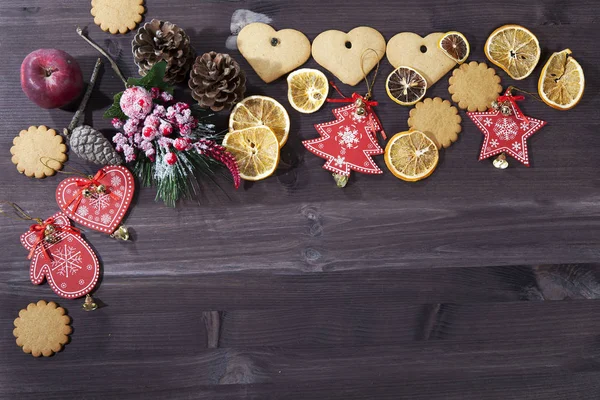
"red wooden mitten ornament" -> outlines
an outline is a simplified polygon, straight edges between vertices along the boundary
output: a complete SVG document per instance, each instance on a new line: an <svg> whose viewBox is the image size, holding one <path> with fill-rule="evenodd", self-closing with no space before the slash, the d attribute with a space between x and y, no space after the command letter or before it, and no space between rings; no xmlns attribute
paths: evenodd
<svg viewBox="0 0 600 400"><path fill-rule="evenodd" d="M105 166L98 171L94 177L73 177L63 180L58 186L56 192L56 199L59 207L70 219L89 228L105 233L112 234L119 226L131 203L135 188L134 180L130 171L122 166Z"/></svg>
<svg viewBox="0 0 600 400"><path fill-rule="evenodd" d="M372 108L378 104L354 92L352 98L334 99L328 99L329 102L348 102L352 104L332 110L336 120L329 122L314 125L322 137L315 139L303 141L304 146L312 153L327 160L323 167L337 175L348 177L352 170L367 174L382 174L383 172L370 156L383 154L384 150L379 146L375 135L379 131L385 139L385 134L377 117Z"/></svg>
<svg viewBox="0 0 600 400"><path fill-rule="evenodd" d="M85 295L92 291L98 282L99 272L99 263L95 253L81 236L77 228L72 227L68 218L63 212L59 212L44 221L39 220L37 224L31 225L29 231L21 235L21 244L30 251L28 258L30 259L30 278L33 284L39 285L46 279L55 293L64 298L77 298Z"/></svg>
<svg viewBox="0 0 600 400"><path fill-rule="evenodd" d="M545 121L525 116L516 102L524 100L525 96L513 96L509 87L503 96L500 96L490 109L485 112L467 112L467 114L484 135L484 141L480 152L479 161L495 155L505 153L513 157L525 165L530 166L527 144L527 139L545 125ZM505 168L508 164L504 162L500 168Z"/></svg>

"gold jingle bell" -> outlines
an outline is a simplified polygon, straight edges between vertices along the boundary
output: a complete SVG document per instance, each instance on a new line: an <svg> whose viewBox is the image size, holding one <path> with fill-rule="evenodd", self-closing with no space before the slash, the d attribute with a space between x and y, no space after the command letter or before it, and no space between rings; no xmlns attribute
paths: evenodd
<svg viewBox="0 0 600 400"><path fill-rule="evenodd" d="M85 189L83 189L82 194L85 198L90 198L92 195L93 194L91 190L87 188Z"/></svg>
<svg viewBox="0 0 600 400"><path fill-rule="evenodd" d="M84 311L93 311L97 309L99 307L98 306L94 301L91 295L89 294L87 294L83 305L82 304L82 309L83 307Z"/></svg>
<svg viewBox="0 0 600 400"><path fill-rule="evenodd" d="M56 243L57 239L57 237L53 234L46 234L44 237L44 241L50 244Z"/></svg>
<svg viewBox="0 0 600 400"><path fill-rule="evenodd" d="M512 113L511 107L509 105L505 104L506 105L502 105L501 109L501 113L505 116L510 116Z"/></svg>
<svg viewBox="0 0 600 400"><path fill-rule="evenodd" d="M355 113L360 116L364 115L366 111L364 107L365 105L364 101L360 98L356 100L354 104L356 108Z"/></svg>
<svg viewBox="0 0 600 400"><path fill-rule="evenodd" d="M499 105L498 101L494 100L493 102L492 100L491 107L495 110L499 110L500 108L500 103Z"/></svg>
<svg viewBox="0 0 600 400"><path fill-rule="evenodd" d="M493 166L498 169L505 169L507 168L509 164L504 153L501 153L493 162Z"/></svg>
<svg viewBox="0 0 600 400"><path fill-rule="evenodd" d="M348 176L334 173L332 174L334 179L338 188L344 188L347 184L348 180Z"/></svg>
<svg viewBox="0 0 600 400"><path fill-rule="evenodd" d="M54 225L50 224L48 224L45 228L45 235L50 235L54 233L55 231L56 230Z"/></svg>
<svg viewBox="0 0 600 400"><path fill-rule="evenodd" d="M97 192L95 193L104 194L106 191L106 186L103 184L101 184L97 186L95 190Z"/></svg>
<svg viewBox="0 0 600 400"><path fill-rule="evenodd" d="M126 241L130 238L129 234L128 229L126 226L122 225L118 227L116 231L111 234L110 237L114 238L114 239Z"/></svg>

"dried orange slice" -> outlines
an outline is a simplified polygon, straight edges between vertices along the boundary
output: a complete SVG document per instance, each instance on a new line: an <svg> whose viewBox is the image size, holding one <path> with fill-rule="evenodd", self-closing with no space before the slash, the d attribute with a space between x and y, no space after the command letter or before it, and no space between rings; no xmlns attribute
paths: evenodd
<svg viewBox="0 0 600 400"><path fill-rule="evenodd" d="M388 95L392 100L401 105L408 106L415 104L425 96L427 85L427 81L421 74L411 67L400 66L389 75L386 82L386 90Z"/></svg>
<svg viewBox="0 0 600 400"><path fill-rule="evenodd" d="M273 174L278 164L280 151L278 139L273 131L269 128L265 126L258 126L230 132L223 138L223 146L236 157L236 160L239 167L241 178L251 181L255 181L263 179Z"/></svg>
<svg viewBox="0 0 600 400"><path fill-rule="evenodd" d="M438 43L439 47L443 52L457 63L460 64L464 63L468 57L470 53L470 46L468 41L465 36L461 33L456 31L451 31L444 34Z"/></svg>
<svg viewBox="0 0 600 400"><path fill-rule="evenodd" d="M265 126L269 127L277 137L281 148L287 140L290 127L290 121L288 113L280 103L269 97L255 95L246 98L235 106L230 115L229 124L229 130L233 131L252 127Z"/></svg>
<svg viewBox="0 0 600 400"><path fill-rule="evenodd" d="M571 55L571 49L567 49L552 54L542 70L538 83L538 92L542 100L548 105L556 109L563 110L567 110L572 108L577 105L583 95L585 84L585 77L581 66Z"/></svg>
<svg viewBox="0 0 600 400"><path fill-rule="evenodd" d="M296 110L302 113L313 113L320 109L327 99L329 89L329 85L326 76L320 70L305 68L294 71L287 76L288 88L288 99L292 107Z"/></svg>
<svg viewBox="0 0 600 400"><path fill-rule="evenodd" d="M486 56L491 62L504 70L512 78L516 80L522 80L531 74L538 63L540 58L541 50L538 40L534 34L524 27L517 25L506 25L496 29L488 38L484 48Z"/></svg>
<svg viewBox="0 0 600 400"><path fill-rule="evenodd" d="M436 145L428 136L419 131L413 130L414 131L401 132L393 136L389 141L385 150L384 160L388 168L396 177L405 181L414 182L425 178L431 175L436 168L439 158L439 153Z"/></svg>

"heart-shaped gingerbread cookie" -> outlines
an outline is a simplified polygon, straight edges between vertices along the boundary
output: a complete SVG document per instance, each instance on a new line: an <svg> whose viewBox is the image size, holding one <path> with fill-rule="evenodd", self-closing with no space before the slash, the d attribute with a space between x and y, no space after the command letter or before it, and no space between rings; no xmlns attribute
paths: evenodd
<svg viewBox="0 0 600 400"><path fill-rule="evenodd" d="M347 33L336 30L329 30L321 33L314 39L312 47L312 55L316 62L328 70L344 83L353 86L359 83L367 73L373 69L385 54L386 44L385 38L375 29L368 27L357 27Z"/></svg>
<svg viewBox="0 0 600 400"><path fill-rule="evenodd" d="M240 52L263 81L269 83L304 64L309 59L311 46L309 39L301 32L291 29L285 29L276 31L269 25L262 23L252 23L245 26L239 33L237 39L237 45Z"/></svg>
<svg viewBox="0 0 600 400"><path fill-rule="evenodd" d="M446 55L438 46L440 40L444 35L444 33L431 33L424 38L412 32L402 32L391 38L387 45L387 57L390 63L396 68L403 66L411 67L421 73L425 78L429 87L435 83L452 69L456 65L455 61Z"/></svg>
<svg viewBox="0 0 600 400"><path fill-rule="evenodd" d="M56 200L61 210L72 220L89 228L105 233L112 234L120 224L131 203L135 187L133 176L129 170L122 166L104 166L96 176L98 183L103 184L106 189L105 193L94 193L88 197L84 197L83 190L91 180L81 177L73 177L63 180L56 189Z"/></svg>

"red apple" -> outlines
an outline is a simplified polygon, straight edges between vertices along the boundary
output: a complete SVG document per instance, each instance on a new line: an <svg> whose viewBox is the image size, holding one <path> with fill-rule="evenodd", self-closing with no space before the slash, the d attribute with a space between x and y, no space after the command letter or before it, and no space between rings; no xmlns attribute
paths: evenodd
<svg viewBox="0 0 600 400"><path fill-rule="evenodd" d="M62 107L79 97L84 87L81 69L76 60L66 52L56 49L39 49L30 53L23 61L21 67L21 86L28 98L39 106L46 109Z"/></svg>

